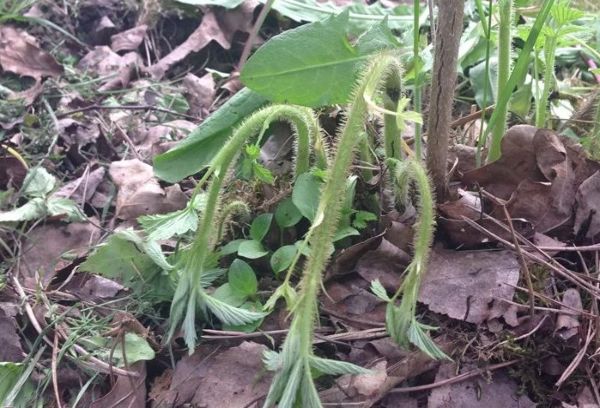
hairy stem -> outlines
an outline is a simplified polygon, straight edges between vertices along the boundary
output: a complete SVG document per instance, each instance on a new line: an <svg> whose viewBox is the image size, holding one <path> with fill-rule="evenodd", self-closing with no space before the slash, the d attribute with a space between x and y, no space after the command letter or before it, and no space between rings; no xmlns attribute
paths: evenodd
<svg viewBox="0 0 600 408"><path fill-rule="evenodd" d="M283 366L274 379L264 406L269 407L278 402L280 408L290 408L294 406L321 406L320 402L312 397L315 393L309 366L313 353L312 347L315 321L318 312L317 300L323 273L333 248L332 239L337 227L343 201L345 197L346 179L354 155L354 151L362 137L370 99L382 85L386 85L392 76L400 71L400 65L396 58L389 54L381 54L369 67L360 81L351 101L345 124L343 125L334 157L329 169L314 222L309 231L307 240L310 247L310 253L307 259L300 285L300 290L297 300L292 309L293 317L290 329L282 348L282 356ZM300 394L298 388L300 383L304 384Z"/></svg>
<svg viewBox="0 0 600 408"><path fill-rule="evenodd" d="M315 120L308 120L313 115L309 109L282 105L269 107L258 111L242 124L215 157L209 170L202 180L199 186L210 177L210 183L208 189L206 206L202 215L195 239L188 253L171 307L169 340L182 319L184 311L183 328L185 342L192 352L196 344L195 317L198 304L202 305L208 295L199 285L208 256L213 252L216 241L218 225L215 221L218 211L221 191L232 164L250 138L264 131L270 122L283 120L288 122L295 128L298 140L298 148L296 164L296 172L307 171L309 167L310 147L310 141L320 140L320 132Z"/></svg>
<svg viewBox="0 0 600 408"><path fill-rule="evenodd" d="M545 66L543 80L544 85L543 86L541 96L536 107L536 118L535 123L536 127L541 128L546 127L546 115L549 105L549 96L555 82L554 77L555 54L558 38L555 36L548 36L545 41L544 48L544 60Z"/></svg>
<svg viewBox="0 0 600 408"><path fill-rule="evenodd" d="M512 52L512 32L513 10L513 0L501 0L498 5L499 9L498 50L498 74L496 86L496 95L500 94L500 90L507 84L510 75ZM500 110L498 114L499 118L492 130L492 140L501 140L506 131L508 111L508 104L500 106L496 108Z"/></svg>

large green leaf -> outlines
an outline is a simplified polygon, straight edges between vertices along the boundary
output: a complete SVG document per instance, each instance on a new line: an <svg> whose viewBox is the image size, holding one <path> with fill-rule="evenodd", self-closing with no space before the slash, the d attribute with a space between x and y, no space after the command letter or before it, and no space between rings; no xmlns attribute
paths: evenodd
<svg viewBox="0 0 600 408"><path fill-rule="evenodd" d="M176 182L207 167L214 156L222 147L236 125L243 119L267 103L267 99L248 89L242 89L210 116L184 140L171 150L155 157L154 162L154 171L156 176L170 182Z"/></svg>
<svg viewBox="0 0 600 408"><path fill-rule="evenodd" d="M352 46L348 39L348 11L325 20L316 22L283 32L266 43L249 59L241 74L241 80L250 88L275 102L292 103L305 106L314 107L347 102L360 68L375 53L385 48L395 48L399 45L383 21L363 35L367 39Z"/></svg>

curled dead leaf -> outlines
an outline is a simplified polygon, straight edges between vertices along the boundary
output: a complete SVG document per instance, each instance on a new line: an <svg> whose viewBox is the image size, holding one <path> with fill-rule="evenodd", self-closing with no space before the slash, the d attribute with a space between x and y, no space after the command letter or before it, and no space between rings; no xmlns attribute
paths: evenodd
<svg viewBox="0 0 600 408"><path fill-rule="evenodd" d="M0 26L0 65L3 70L12 72L22 76L28 76L39 80L43 77L56 77L61 75L63 71L63 67L48 53L40 48L36 39L23 30L17 29L11 26Z"/></svg>

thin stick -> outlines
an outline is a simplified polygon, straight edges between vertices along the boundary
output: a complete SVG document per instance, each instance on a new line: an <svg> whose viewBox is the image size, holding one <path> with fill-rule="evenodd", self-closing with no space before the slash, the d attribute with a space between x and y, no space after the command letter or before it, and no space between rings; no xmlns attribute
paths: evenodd
<svg viewBox="0 0 600 408"><path fill-rule="evenodd" d="M58 343L58 335L55 330L52 351L52 359L51 364L52 380L57 406L58 408L62 408L60 393L58 385L57 365Z"/></svg>
<svg viewBox="0 0 600 408"><path fill-rule="evenodd" d="M505 205L501 205L509 227L515 248L518 255L519 262L523 271L529 292L528 294L530 310L530 317L533 318L535 311L534 290L532 282L531 275L529 269L522 252L517 238L515 232L511 217Z"/></svg>
<svg viewBox="0 0 600 408"><path fill-rule="evenodd" d="M476 369L445 380L440 381L425 385L410 387L396 388L389 391L389 393L404 393L428 390L447 385L458 383L482 374L488 371L492 371L513 365L521 361L520 359L519 359L506 362L500 363L484 368Z"/></svg>
<svg viewBox="0 0 600 408"><path fill-rule="evenodd" d="M264 6L261 10L246 42L241 56L238 65L238 71L241 71L247 60L249 56L253 46L255 44L258 33L263 24L265 19L272 7L275 0L267 0Z"/></svg>

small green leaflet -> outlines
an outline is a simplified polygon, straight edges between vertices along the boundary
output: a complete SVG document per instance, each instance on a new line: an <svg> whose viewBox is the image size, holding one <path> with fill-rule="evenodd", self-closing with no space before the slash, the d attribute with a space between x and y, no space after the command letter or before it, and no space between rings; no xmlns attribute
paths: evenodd
<svg viewBox="0 0 600 408"><path fill-rule="evenodd" d="M44 197L53 190L56 184L56 178L50 174L48 172L45 168L39 166L29 170L23 182L23 187L22 191L23 195L31 197Z"/></svg>
<svg viewBox="0 0 600 408"><path fill-rule="evenodd" d="M229 269L228 276L228 282L232 290L236 293L243 296L251 296L256 294L258 285L256 276L251 266L242 260L237 259L234 260Z"/></svg>
<svg viewBox="0 0 600 408"><path fill-rule="evenodd" d="M291 103L311 107L330 105L347 101L360 68L375 53L385 48L397 48L398 44L387 26L387 22L383 22L375 28L380 35L365 35L365 43L354 45L348 41L348 27L349 15L347 11L323 21L319 21L284 32L270 40L257 50L244 67L240 78L245 85L274 102Z"/></svg>
<svg viewBox="0 0 600 408"><path fill-rule="evenodd" d="M265 313L246 310L232 306L204 293L202 299L207 307L222 323L230 325L240 325L247 324L264 317Z"/></svg>
<svg viewBox="0 0 600 408"><path fill-rule="evenodd" d="M378 279L376 279L371 282L371 291L380 299L385 302L390 302L391 300L389 296L388 295L386 290Z"/></svg>
<svg viewBox="0 0 600 408"><path fill-rule="evenodd" d="M273 218L273 214L269 213L265 213L267 214L262 214L256 217L253 221L250 228L250 236L253 240L261 242L269 230Z"/></svg>
<svg viewBox="0 0 600 408"><path fill-rule="evenodd" d="M355 374L372 374L372 371L356 365L351 363L311 356L309 361L312 368L316 369L321 372L325 374L332 375Z"/></svg>
<svg viewBox="0 0 600 408"><path fill-rule="evenodd" d="M251 240L245 240L239 244L238 251L238 255L250 259L257 259L262 257L268 254L268 251L264 249L262 245L259 241Z"/></svg>
<svg viewBox="0 0 600 408"><path fill-rule="evenodd" d="M290 266L298 251L297 245L287 245L279 248L272 255L270 260L270 264L272 268L276 275L285 270Z"/></svg>
<svg viewBox="0 0 600 408"><path fill-rule="evenodd" d="M311 221L313 221L316 215L320 198L322 182L318 177L310 173L305 173L298 176L298 177L294 186L292 194L292 202L302 215Z"/></svg>
<svg viewBox="0 0 600 408"><path fill-rule="evenodd" d="M146 360L147 361L155 359L155 352L144 338L134 333L129 332L125 334L125 357L128 364L132 364L138 361ZM123 358L123 352L121 344L120 344L115 347L113 356L118 362L118 366L122 367L126 364Z"/></svg>
<svg viewBox="0 0 600 408"><path fill-rule="evenodd" d="M291 198L286 198L278 204L275 213L275 217L276 221L280 228L286 228L291 227L295 225L302 219L302 215L298 209L294 204Z"/></svg>

